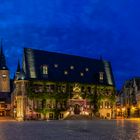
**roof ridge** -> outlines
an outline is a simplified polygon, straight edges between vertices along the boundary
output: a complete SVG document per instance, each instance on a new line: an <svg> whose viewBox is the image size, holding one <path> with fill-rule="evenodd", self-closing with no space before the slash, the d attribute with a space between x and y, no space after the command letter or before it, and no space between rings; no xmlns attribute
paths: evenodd
<svg viewBox="0 0 140 140"><path fill-rule="evenodd" d="M40 51L45 53L45 52L47 53L51 53L59 55L62 55L75 57L85 59L93 60L102 62L103 61L107 61L103 59L98 58L100 59L89 57L88 57L77 55L64 53L51 51L43 50L31 48L23 48L26 49L30 49L36 51Z"/></svg>

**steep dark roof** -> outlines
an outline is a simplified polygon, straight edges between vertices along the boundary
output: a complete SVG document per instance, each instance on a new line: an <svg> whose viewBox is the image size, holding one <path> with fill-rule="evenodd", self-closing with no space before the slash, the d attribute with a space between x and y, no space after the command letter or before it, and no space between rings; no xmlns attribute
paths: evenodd
<svg viewBox="0 0 140 140"><path fill-rule="evenodd" d="M129 88L133 86L133 80L132 79L130 80L125 81L125 86L124 84L125 88Z"/></svg>
<svg viewBox="0 0 140 140"><path fill-rule="evenodd" d="M108 61L106 61L94 59L78 56L64 54L52 52L45 51L32 49L28 48L25 48L24 50L23 67L27 77L30 79L45 80L51 81L68 82L74 82L92 84L99 84L110 85L114 86L114 80L111 65ZM48 75L43 75L42 72L42 67L46 65L47 67L48 65ZM104 73L104 80L102 81L99 80L99 75L100 71ZM66 76L63 71L67 71L68 73ZM82 72L83 76L80 76ZM70 67L73 66L73 69Z"/></svg>
<svg viewBox="0 0 140 140"><path fill-rule="evenodd" d="M131 88L137 86L138 90L140 90L140 77L134 77L126 81L125 82L124 84L125 88Z"/></svg>
<svg viewBox="0 0 140 140"><path fill-rule="evenodd" d="M18 62L17 70L14 76L14 79L19 80L26 80L26 75L23 69L24 68L20 68L20 63Z"/></svg>
<svg viewBox="0 0 140 140"><path fill-rule="evenodd" d="M136 84L138 88L139 91L140 89L140 77L135 77L134 79L136 82Z"/></svg>
<svg viewBox="0 0 140 140"><path fill-rule="evenodd" d="M16 73L20 73L21 68L20 67L20 63L18 59L18 63Z"/></svg>
<svg viewBox="0 0 140 140"><path fill-rule="evenodd" d="M6 61L5 56L3 50L2 42L1 42L0 55L0 70L8 70L8 68L6 64Z"/></svg>
<svg viewBox="0 0 140 140"><path fill-rule="evenodd" d="M137 85L140 85L140 77L136 77L134 78L135 80Z"/></svg>

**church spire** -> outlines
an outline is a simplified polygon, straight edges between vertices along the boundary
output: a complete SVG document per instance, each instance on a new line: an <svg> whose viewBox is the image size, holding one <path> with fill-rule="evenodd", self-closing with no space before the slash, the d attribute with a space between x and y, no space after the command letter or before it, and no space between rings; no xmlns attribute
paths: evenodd
<svg viewBox="0 0 140 140"><path fill-rule="evenodd" d="M3 40L1 38L1 44L0 51L0 55L3 55Z"/></svg>
<svg viewBox="0 0 140 140"><path fill-rule="evenodd" d="M18 61L17 70L14 77L15 80L25 80L26 78L26 77L25 73L23 69L20 65L19 58Z"/></svg>
<svg viewBox="0 0 140 140"><path fill-rule="evenodd" d="M18 80L20 76L21 71L19 59L18 60L17 69L15 75L14 74L14 79Z"/></svg>
<svg viewBox="0 0 140 140"><path fill-rule="evenodd" d="M1 38L1 44L0 48L1 46L0 51L0 70L4 70L8 69L6 65L6 61L5 56L3 52L3 42Z"/></svg>
<svg viewBox="0 0 140 140"><path fill-rule="evenodd" d="M17 71L15 72L20 73L21 70L20 65L19 58L18 60Z"/></svg>

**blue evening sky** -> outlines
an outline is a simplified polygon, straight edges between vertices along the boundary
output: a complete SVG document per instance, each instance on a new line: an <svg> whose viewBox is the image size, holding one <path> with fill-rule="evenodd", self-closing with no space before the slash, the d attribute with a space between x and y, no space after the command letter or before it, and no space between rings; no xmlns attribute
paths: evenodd
<svg viewBox="0 0 140 140"><path fill-rule="evenodd" d="M125 80L131 77L136 76L140 76L140 46L140 7L139 9L140 1L138 0L0 0L0 35L4 40L4 50L7 58L7 62L9 67L11 71L11 78L15 71L18 57L22 60L22 51L24 47L29 47L33 48L66 53L71 54L95 58L99 58L101 54L104 59L111 61L113 69L117 87L120 88Z"/></svg>

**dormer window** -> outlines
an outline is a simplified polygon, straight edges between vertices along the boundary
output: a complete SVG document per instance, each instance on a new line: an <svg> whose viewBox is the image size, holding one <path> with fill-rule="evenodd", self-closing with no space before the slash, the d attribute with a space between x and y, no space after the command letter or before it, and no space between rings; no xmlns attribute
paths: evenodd
<svg viewBox="0 0 140 140"><path fill-rule="evenodd" d="M54 64L54 67L57 68L58 68L58 64Z"/></svg>
<svg viewBox="0 0 140 140"><path fill-rule="evenodd" d="M99 78L102 82L104 79L104 74L105 73L101 72L99 74Z"/></svg>
<svg viewBox="0 0 140 140"><path fill-rule="evenodd" d="M83 78L84 74L85 73L80 73L80 77L81 75Z"/></svg>
<svg viewBox="0 0 140 140"><path fill-rule="evenodd" d="M68 71L64 71L64 74L67 75L68 75Z"/></svg>
<svg viewBox="0 0 140 140"><path fill-rule="evenodd" d="M85 68L85 71L88 72L89 70L89 68Z"/></svg>
<svg viewBox="0 0 140 140"><path fill-rule="evenodd" d="M48 74L48 66L47 65L43 65L43 74L46 75Z"/></svg>
<svg viewBox="0 0 140 140"><path fill-rule="evenodd" d="M74 66L70 66L70 69L73 70L74 68Z"/></svg>

